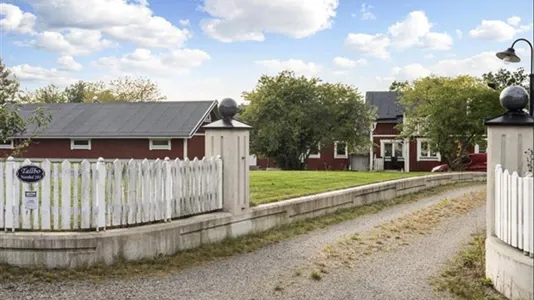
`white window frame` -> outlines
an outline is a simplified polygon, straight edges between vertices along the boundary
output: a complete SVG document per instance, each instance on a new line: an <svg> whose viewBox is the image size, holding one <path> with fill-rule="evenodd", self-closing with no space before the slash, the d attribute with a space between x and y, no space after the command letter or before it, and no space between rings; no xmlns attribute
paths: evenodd
<svg viewBox="0 0 534 300"><path fill-rule="evenodd" d="M91 144L92 146L91 139L71 139L70 142L71 140L70 146L71 144L71 150L91 150ZM86 141L89 143L86 145L75 145L75 141Z"/></svg>
<svg viewBox="0 0 534 300"><path fill-rule="evenodd" d="M321 156L321 148L319 143L318 147L318 151L317 154L310 154L308 157L308 159L319 159Z"/></svg>
<svg viewBox="0 0 534 300"><path fill-rule="evenodd" d="M171 139L150 139L149 142L149 150L171 150L171 147L172 143ZM166 140L168 142L167 145L154 145L153 142L156 141L164 141Z"/></svg>
<svg viewBox="0 0 534 300"><path fill-rule="evenodd" d="M381 139L380 142L380 156L385 159L386 159L385 152L385 144L387 143L391 143L392 145L392 152L393 156L392 157L394 157L396 152L396 146L398 143L402 143L402 157L399 157L399 160L404 160L405 153L404 149L405 145L404 140L400 139ZM391 159L391 157L386 158Z"/></svg>
<svg viewBox="0 0 534 300"><path fill-rule="evenodd" d="M347 159L348 157L348 147L346 143L345 144L345 154L343 155L338 155L337 152L337 144L340 143L344 143L342 142L335 141L334 144L334 158L337 159Z"/></svg>
<svg viewBox="0 0 534 300"><path fill-rule="evenodd" d="M9 141L9 143L0 143L0 149L14 149L14 142L11 138Z"/></svg>
<svg viewBox="0 0 534 300"><path fill-rule="evenodd" d="M426 156L428 157L422 157L421 152L422 154L421 147L423 142L429 142L429 139L423 138L417 138L417 161L441 161L441 156L439 152L436 153L436 157ZM428 151L429 153L432 151Z"/></svg>

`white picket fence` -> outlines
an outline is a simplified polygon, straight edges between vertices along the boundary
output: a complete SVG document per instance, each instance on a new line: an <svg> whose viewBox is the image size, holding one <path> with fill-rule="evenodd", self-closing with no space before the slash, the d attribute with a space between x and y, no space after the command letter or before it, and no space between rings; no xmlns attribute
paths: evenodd
<svg viewBox="0 0 534 300"><path fill-rule="evenodd" d="M60 163L47 160L33 163L29 160L19 161L10 158L0 163L0 227L6 231L25 230L45 231L50 230L98 230L113 227L119 227L150 223L210 212L222 209L222 161L220 157L186 160L137 160L105 162L102 158L93 163L86 160L79 162L64 161ZM20 181L16 176L17 169L26 165L36 165L44 170L45 176L39 183L30 184ZM37 191L37 206L26 203L24 195L26 191Z"/></svg>
<svg viewBox="0 0 534 300"><path fill-rule="evenodd" d="M534 208L533 204L534 194L534 187L532 174L528 174L524 177L520 177L516 171L510 174L508 170L503 170L501 165L497 165L495 171L495 229L497 237L511 246L524 251L526 255L533 256L534 248L534 228L533 224L534 214Z"/></svg>

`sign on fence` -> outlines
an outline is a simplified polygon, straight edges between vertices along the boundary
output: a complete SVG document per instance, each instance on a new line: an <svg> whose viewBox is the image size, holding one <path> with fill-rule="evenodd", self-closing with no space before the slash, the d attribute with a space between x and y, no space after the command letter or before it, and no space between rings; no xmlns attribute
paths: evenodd
<svg viewBox="0 0 534 300"><path fill-rule="evenodd" d="M39 167L38 166L30 165L26 165L21 167L17 170L16 175L19 179L20 180L27 183L34 183L38 182L44 178L45 176L45 171Z"/></svg>
<svg viewBox="0 0 534 300"><path fill-rule="evenodd" d="M24 205L25 209L29 210L33 210L37 209L37 192L35 191L25 191L24 194Z"/></svg>

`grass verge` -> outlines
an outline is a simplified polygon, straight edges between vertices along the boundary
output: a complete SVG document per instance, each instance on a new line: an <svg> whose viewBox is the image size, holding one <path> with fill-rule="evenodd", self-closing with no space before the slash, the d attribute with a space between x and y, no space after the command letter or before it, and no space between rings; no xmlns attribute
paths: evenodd
<svg viewBox="0 0 534 300"><path fill-rule="evenodd" d="M159 256L153 259L142 260L133 262L120 262L110 266L98 265L87 268L82 268L62 270L47 270L43 268L22 268L5 265L0 265L0 282L22 281L27 282L49 282L73 280L84 280L97 281L115 278L128 279L141 277L166 275L193 266L238 254L248 253L263 247L268 246L289 238L356 218L362 215L375 213L398 204L413 202L451 189L476 185L481 185L477 182L441 186L421 192L371 204L348 209L341 210L334 214L326 215L281 226L265 232L226 240L219 243L204 245L198 248L180 252L172 256Z"/></svg>
<svg viewBox="0 0 534 300"><path fill-rule="evenodd" d="M386 181L410 177L428 175L433 173L421 172L363 172L341 171L250 171L250 180L251 204L254 205L279 201L296 197L363 185L373 183Z"/></svg>
<svg viewBox="0 0 534 300"><path fill-rule="evenodd" d="M485 203L486 191L480 191L466 194L460 197L452 199L445 199L437 203L373 228L363 233L356 233L339 240L335 243L326 246L323 251L323 255L320 259L321 263L333 266L344 265L350 267L361 259L376 252L383 251L388 251L407 244L417 236L425 235L430 233L445 221L467 212Z"/></svg>
<svg viewBox="0 0 534 300"><path fill-rule="evenodd" d="M457 256L452 259L439 276L431 279L431 283L435 286L438 291L447 291L455 295L460 299L479 300L505 300L505 298L493 289L491 280L485 277L485 231L475 235L472 241Z"/></svg>

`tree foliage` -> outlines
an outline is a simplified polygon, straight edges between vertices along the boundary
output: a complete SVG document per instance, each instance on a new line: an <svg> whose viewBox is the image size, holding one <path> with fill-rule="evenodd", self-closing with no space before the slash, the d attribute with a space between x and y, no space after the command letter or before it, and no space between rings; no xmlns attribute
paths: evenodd
<svg viewBox="0 0 534 300"><path fill-rule="evenodd" d="M524 68L520 67L516 71L512 71L505 69L501 68L496 72L489 72L482 75L482 77L487 83L491 83L495 84L495 88L500 91L505 88L512 85L519 85L523 87L528 91L528 75L525 71Z"/></svg>
<svg viewBox="0 0 534 300"><path fill-rule="evenodd" d="M142 102L161 101L167 99L161 93L157 84L148 78L138 77L140 78L132 78L127 76L114 79L107 83L100 81L91 82L79 81L68 86L63 90L59 89L56 85L52 84L37 89L28 93L20 99L23 102L38 103L73 103L92 102L96 101L101 102Z"/></svg>
<svg viewBox="0 0 534 300"><path fill-rule="evenodd" d="M350 152L369 146L368 136L370 125L374 116L372 111L365 103L361 95L356 88L341 84L322 83L318 78L297 77L292 71L282 71L276 76L262 75L253 91L243 93L243 97L248 103L243 109L239 119L253 126L251 133L251 152L256 154L274 159L279 167L283 169L303 169L305 161L312 152L316 152L321 148L332 145L336 141L342 141L346 143Z"/></svg>
<svg viewBox="0 0 534 300"><path fill-rule="evenodd" d="M50 121L50 116L41 109L35 110L28 118L24 119L20 114L20 104L15 102L20 99L20 85L18 81L5 66L0 57L0 141L5 142L11 139L17 139L17 143L15 144L15 148L10 155L15 156L25 149L29 144L31 137L35 135L42 128L47 126ZM30 134L30 138L16 138L27 132L28 127L32 127L36 129Z"/></svg>
<svg viewBox="0 0 534 300"><path fill-rule="evenodd" d="M395 81L397 80L393 81L389 87L389 91L393 91L402 93L404 90L410 86L410 83L407 81Z"/></svg>
<svg viewBox="0 0 534 300"><path fill-rule="evenodd" d="M403 92L399 102L405 107L406 120L400 128L404 137L410 137L415 135L429 138L430 147L441 154L442 160L450 165L453 170L463 169L462 158L467 152L467 148L478 143L483 143L486 130L482 120L497 116L505 112L500 105L498 91L489 88L483 80L469 76L460 76L453 78L431 76L413 81Z"/></svg>

